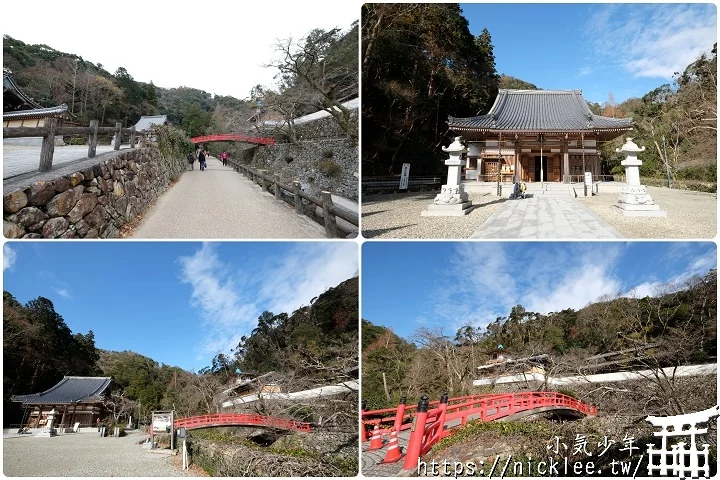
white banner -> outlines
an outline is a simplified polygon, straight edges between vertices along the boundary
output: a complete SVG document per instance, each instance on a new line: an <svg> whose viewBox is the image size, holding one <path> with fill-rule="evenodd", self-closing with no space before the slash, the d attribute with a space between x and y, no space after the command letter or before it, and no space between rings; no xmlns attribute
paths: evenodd
<svg viewBox="0 0 720 480"><path fill-rule="evenodd" d="M408 190L410 164L408 163L403 163L402 168L399 187L400 190Z"/></svg>

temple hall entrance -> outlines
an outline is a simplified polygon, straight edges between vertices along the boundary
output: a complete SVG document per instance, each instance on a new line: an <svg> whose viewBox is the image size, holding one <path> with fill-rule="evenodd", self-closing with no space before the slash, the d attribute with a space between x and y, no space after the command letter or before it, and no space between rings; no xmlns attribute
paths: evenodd
<svg viewBox="0 0 720 480"><path fill-rule="evenodd" d="M548 156L535 156L535 170L534 181L541 182L541 177L540 173L542 164L542 177L544 181L548 181Z"/></svg>

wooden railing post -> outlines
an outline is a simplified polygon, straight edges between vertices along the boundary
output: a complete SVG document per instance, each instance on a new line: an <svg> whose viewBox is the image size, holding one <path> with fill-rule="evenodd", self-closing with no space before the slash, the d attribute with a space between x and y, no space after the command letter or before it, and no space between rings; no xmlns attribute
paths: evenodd
<svg viewBox="0 0 720 480"><path fill-rule="evenodd" d="M265 170L259 170L259 175L261 183L261 188L263 192L266 192L267 191L267 187L265 181Z"/></svg>
<svg viewBox="0 0 720 480"><path fill-rule="evenodd" d="M321 194L322 200L323 216L326 234L326 237L331 238L335 238L338 236L337 231L337 224L335 215L330 212L330 209L333 203L331 197L331 193L327 191L322 191Z"/></svg>
<svg viewBox="0 0 720 480"><path fill-rule="evenodd" d="M121 132L122 127L122 123L117 121L116 126L115 140L113 149L116 151L120 149L122 133Z"/></svg>
<svg viewBox="0 0 720 480"><path fill-rule="evenodd" d="M52 170L52 166L55 142L55 133L58 122L58 118L45 118L45 124L47 128L47 132L43 139L41 150L39 169L40 172L46 172Z"/></svg>
<svg viewBox="0 0 720 480"><path fill-rule="evenodd" d="M279 186L280 180L280 175L276 173L274 175L275 188L274 191L275 199L277 200L281 200L281 196L280 185Z"/></svg>
<svg viewBox="0 0 720 480"><path fill-rule="evenodd" d="M300 186L301 186L299 181L293 181L293 190L294 198L295 214L303 214L302 203L302 199L300 196Z"/></svg>
<svg viewBox="0 0 720 480"><path fill-rule="evenodd" d="M131 128L130 139L130 146L131 148L135 148L136 140L136 133L135 126L134 124Z"/></svg>
<svg viewBox="0 0 720 480"><path fill-rule="evenodd" d="M98 132L99 120L90 120L90 127L94 130L89 134L88 149L88 158L93 158L96 156L96 152Z"/></svg>

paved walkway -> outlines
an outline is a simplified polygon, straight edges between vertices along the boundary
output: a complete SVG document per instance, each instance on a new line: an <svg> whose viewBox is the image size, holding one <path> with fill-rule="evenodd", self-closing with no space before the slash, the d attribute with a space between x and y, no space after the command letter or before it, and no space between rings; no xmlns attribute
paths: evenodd
<svg viewBox="0 0 720 480"><path fill-rule="evenodd" d="M194 170L184 172L178 182L159 198L157 202L146 214L142 222L133 234L132 238L159 238L186 239L211 238L215 239L308 238L325 238L325 228L303 215L296 215L292 207L275 200L272 194L264 192L249 180L229 167L223 166L220 160L209 156L206 171L200 171L196 161Z"/></svg>
<svg viewBox="0 0 720 480"><path fill-rule="evenodd" d="M496 239L612 239L623 238L620 233L576 200L571 198L553 198L532 197L527 199L510 200L503 203L498 210L473 233L469 238Z"/></svg>

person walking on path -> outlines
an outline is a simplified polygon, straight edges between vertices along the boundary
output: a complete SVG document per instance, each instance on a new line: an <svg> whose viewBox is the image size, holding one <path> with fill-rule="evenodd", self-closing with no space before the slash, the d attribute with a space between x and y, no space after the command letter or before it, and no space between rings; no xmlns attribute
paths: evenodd
<svg viewBox="0 0 720 480"><path fill-rule="evenodd" d="M206 167L206 158L203 150L202 149L199 151L198 158L199 162L201 171L204 171Z"/></svg>
<svg viewBox="0 0 720 480"><path fill-rule="evenodd" d="M194 169L194 165L195 157L193 153L191 152L190 152L187 157L188 165L189 165L189 169L192 170Z"/></svg>
<svg viewBox="0 0 720 480"><path fill-rule="evenodd" d="M222 159L223 166L227 166L227 161L228 155L226 151L223 151L221 155L221 159Z"/></svg>

